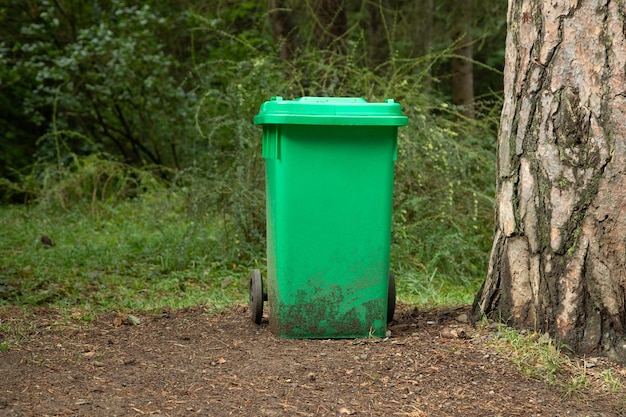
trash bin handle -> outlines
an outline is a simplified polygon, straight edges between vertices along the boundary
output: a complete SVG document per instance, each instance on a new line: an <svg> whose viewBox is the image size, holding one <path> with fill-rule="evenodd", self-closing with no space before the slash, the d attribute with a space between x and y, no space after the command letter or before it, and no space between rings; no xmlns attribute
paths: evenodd
<svg viewBox="0 0 626 417"><path fill-rule="evenodd" d="M395 163L397 161L398 157L398 129L399 128L395 127L395 131L393 136L393 140L392 161Z"/></svg>
<svg viewBox="0 0 626 417"><path fill-rule="evenodd" d="M280 125L263 125L262 150L262 157L266 159L280 159Z"/></svg>

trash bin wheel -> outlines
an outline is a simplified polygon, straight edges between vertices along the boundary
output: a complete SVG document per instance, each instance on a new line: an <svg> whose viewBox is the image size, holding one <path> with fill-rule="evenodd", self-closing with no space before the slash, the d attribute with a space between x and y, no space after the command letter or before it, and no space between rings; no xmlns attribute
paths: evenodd
<svg viewBox="0 0 626 417"><path fill-rule="evenodd" d="M396 295L395 278L393 272L389 270L388 279L388 293L387 316L387 323L390 323L393 319L395 311L396 305Z"/></svg>
<svg viewBox="0 0 626 417"><path fill-rule="evenodd" d="M263 312L263 304L264 298L262 280L262 276L260 270L254 269L250 276L250 282L249 305L250 317L253 322L257 325L261 323Z"/></svg>

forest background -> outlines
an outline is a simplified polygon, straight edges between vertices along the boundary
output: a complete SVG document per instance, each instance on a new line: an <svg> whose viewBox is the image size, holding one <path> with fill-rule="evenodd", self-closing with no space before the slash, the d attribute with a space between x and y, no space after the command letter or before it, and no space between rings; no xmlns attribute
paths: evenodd
<svg viewBox="0 0 626 417"><path fill-rule="evenodd" d="M241 1L1 0L0 9L0 181L0 305L57 305L75 308L154 309L202 304L214 309L246 299L249 269L265 267L265 217L264 164L261 154L261 129L251 121L262 103L277 94L288 100L302 96L360 96L373 103L392 97L409 117L409 127L399 129L399 150L394 191L392 262L401 301L433 305L470 304L486 273L493 228L495 146L501 106L506 7L503 1L363 0Z"/></svg>

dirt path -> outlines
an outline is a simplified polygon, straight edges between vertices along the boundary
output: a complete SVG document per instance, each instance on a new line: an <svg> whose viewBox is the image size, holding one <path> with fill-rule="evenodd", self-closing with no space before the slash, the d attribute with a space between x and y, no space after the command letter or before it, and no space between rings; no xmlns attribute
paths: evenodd
<svg viewBox="0 0 626 417"><path fill-rule="evenodd" d="M524 376L488 343L492 335L488 329L475 329L462 321L462 310L421 312L406 306L399 306L389 339L337 340L290 340L274 338L266 325L256 326L249 321L246 307L240 306L218 316L207 315L201 308L140 317L141 323L135 326L113 315L99 317L90 323L63 317L56 312L41 311L29 319L33 328L30 339L0 354L0 416L13 416L343 416L624 416L624 398L608 395L565 396L559 390ZM0 323L13 320L20 310L0 309ZM0 333L0 342L8 336Z"/></svg>

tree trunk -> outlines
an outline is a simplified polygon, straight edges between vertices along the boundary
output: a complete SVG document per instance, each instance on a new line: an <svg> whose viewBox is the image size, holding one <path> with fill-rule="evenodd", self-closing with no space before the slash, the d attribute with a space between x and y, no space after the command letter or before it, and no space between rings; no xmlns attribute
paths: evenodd
<svg viewBox="0 0 626 417"><path fill-rule="evenodd" d="M270 20L272 25L274 40L280 44L280 58L284 60L292 60L296 47L297 28L293 18L292 10L288 8L287 1L285 0L268 0L268 7Z"/></svg>
<svg viewBox="0 0 626 417"><path fill-rule="evenodd" d="M461 107L461 112L465 117L474 118L474 92L473 81L472 40L471 31L472 27L471 0L464 0L457 3L455 18L455 39L457 46L454 50L455 57L451 59L452 85L452 96L454 104Z"/></svg>
<svg viewBox="0 0 626 417"><path fill-rule="evenodd" d="M387 4L387 0L376 0L366 4L366 9L368 17L367 21L368 45L368 54L370 67L375 71L380 72L381 66L389 60L390 56L390 46Z"/></svg>
<svg viewBox="0 0 626 417"><path fill-rule="evenodd" d="M413 12L415 17L414 34L413 44L414 44L414 57L420 57L430 53L433 36L433 18L434 9L433 0L417 0L415 3L415 11Z"/></svg>
<svg viewBox="0 0 626 417"><path fill-rule="evenodd" d="M345 0L313 0L313 11L315 22L315 28L314 33L318 49L332 51L344 54L347 52L346 40L344 36L347 30L347 17Z"/></svg>
<svg viewBox="0 0 626 417"><path fill-rule="evenodd" d="M626 65L625 10L622 2L592 0L564 2L555 0L509 0L504 88L505 94L498 142L496 220L495 234L487 277L474 302L474 313L507 320L514 325L548 332L577 352L583 354L603 354L622 362L626 362L626 114L625 71Z"/></svg>
<svg viewBox="0 0 626 417"><path fill-rule="evenodd" d="M433 0L416 0L413 4L413 8L408 11L415 23L412 38L413 50L412 57L422 57L431 53L433 38L434 14L434 7ZM427 92L432 89L432 68L433 60L429 58L421 61L415 68L416 73L420 75L422 89Z"/></svg>

